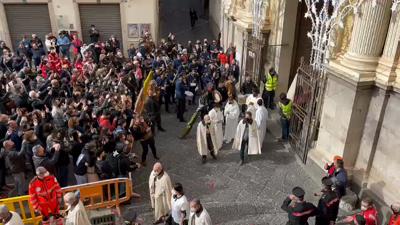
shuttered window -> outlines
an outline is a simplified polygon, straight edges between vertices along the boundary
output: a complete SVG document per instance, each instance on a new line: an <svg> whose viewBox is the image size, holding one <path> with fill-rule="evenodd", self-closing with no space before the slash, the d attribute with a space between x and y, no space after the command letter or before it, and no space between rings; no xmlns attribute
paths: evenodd
<svg viewBox="0 0 400 225"><path fill-rule="evenodd" d="M92 24L96 26L100 33L100 41L105 41L109 39L112 34L120 41L122 48L122 38L121 23L120 8L119 4L79 4L80 19L81 19L82 34L84 42L88 43L90 42L89 29Z"/></svg>
<svg viewBox="0 0 400 225"><path fill-rule="evenodd" d="M31 39L31 34L34 33L41 39L44 45L45 35L52 32L49 14L48 5L46 4L4 4L8 26L12 43L15 50L17 46L20 41L21 41L24 34L30 36L27 38Z"/></svg>

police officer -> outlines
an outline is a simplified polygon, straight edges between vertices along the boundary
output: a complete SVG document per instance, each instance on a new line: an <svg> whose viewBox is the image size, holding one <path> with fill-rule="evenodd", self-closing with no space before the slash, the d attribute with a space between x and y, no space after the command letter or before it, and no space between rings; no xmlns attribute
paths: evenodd
<svg viewBox="0 0 400 225"><path fill-rule="evenodd" d="M316 215L317 211L317 208L311 203L309 203L305 201L304 200L305 191L301 188L300 187L296 187L292 189L292 194L287 197L284 201L281 207L282 209L288 213L288 217L289 221L285 224L288 225L308 225L308 218Z"/></svg>
<svg viewBox="0 0 400 225"><path fill-rule="evenodd" d="M278 103L280 111L279 109L279 112L281 117L282 135L280 141L287 141L289 138L289 131L290 119L292 115L292 101L289 99L288 99L286 94L285 93L281 93L279 97L280 99L279 103Z"/></svg>
<svg viewBox="0 0 400 225"><path fill-rule="evenodd" d="M318 214L316 217L316 221L315 225L334 225L338 214L340 199L338 195L335 191L332 190L332 187L333 183L331 179L325 176L322 180L323 188L321 197L318 203Z"/></svg>
<svg viewBox="0 0 400 225"><path fill-rule="evenodd" d="M265 86L263 95L263 99L266 108L274 109L274 104L275 92L277 88L278 82L278 76L274 68L270 68L268 73L265 76L264 80Z"/></svg>

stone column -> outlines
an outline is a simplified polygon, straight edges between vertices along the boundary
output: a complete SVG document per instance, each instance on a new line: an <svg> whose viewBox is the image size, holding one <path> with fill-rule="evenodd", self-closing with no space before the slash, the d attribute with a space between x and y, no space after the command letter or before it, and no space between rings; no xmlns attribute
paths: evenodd
<svg viewBox="0 0 400 225"><path fill-rule="evenodd" d="M341 63L343 65L349 69L352 69L358 71L357 77L358 75L359 80L368 77L373 79L374 73L375 70L384 45L386 34L388 29L391 11L390 9L392 2L391 0L382 0L374 6L372 1L364 1L361 5L359 15L355 15L355 19L350 43L348 51L345 55Z"/></svg>
<svg viewBox="0 0 400 225"><path fill-rule="evenodd" d="M400 51L400 47L399 43L400 39L400 18L398 13L394 13L391 18L391 19L383 53L379 61L379 64L377 70L377 75L376 80L377 84L382 86L387 87L392 85L396 78L396 69L398 62Z"/></svg>

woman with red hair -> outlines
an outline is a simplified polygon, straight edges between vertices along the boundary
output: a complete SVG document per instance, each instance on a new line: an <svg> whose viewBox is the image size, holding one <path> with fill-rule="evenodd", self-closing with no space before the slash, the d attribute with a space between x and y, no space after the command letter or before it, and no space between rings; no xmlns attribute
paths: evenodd
<svg viewBox="0 0 400 225"><path fill-rule="evenodd" d="M340 156L336 156L338 155L334 156L333 161L329 166L328 163L325 164L324 169L327 170L328 176L329 177L335 176L334 175L336 169L335 162L338 160L342 160L344 159Z"/></svg>

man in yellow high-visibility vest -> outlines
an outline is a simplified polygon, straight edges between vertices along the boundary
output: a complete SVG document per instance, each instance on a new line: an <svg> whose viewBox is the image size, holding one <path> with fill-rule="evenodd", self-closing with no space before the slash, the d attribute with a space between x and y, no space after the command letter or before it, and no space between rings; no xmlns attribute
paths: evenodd
<svg viewBox="0 0 400 225"><path fill-rule="evenodd" d="M269 108L273 110L275 107L274 100L275 96L275 92L277 88L278 82L278 75L274 69L275 68L270 68L268 73L265 76L264 80L265 88L264 86L263 100L266 108Z"/></svg>
<svg viewBox="0 0 400 225"><path fill-rule="evenodd" d="M282 135L280 141L287 141L289 138L289 130L290 120L292 116L292 101L289 99L288 99L286 94L285 93L281 93L279 97L280 99L279 103L278 104L280 110L279 111L281 117Z"/></svg>

